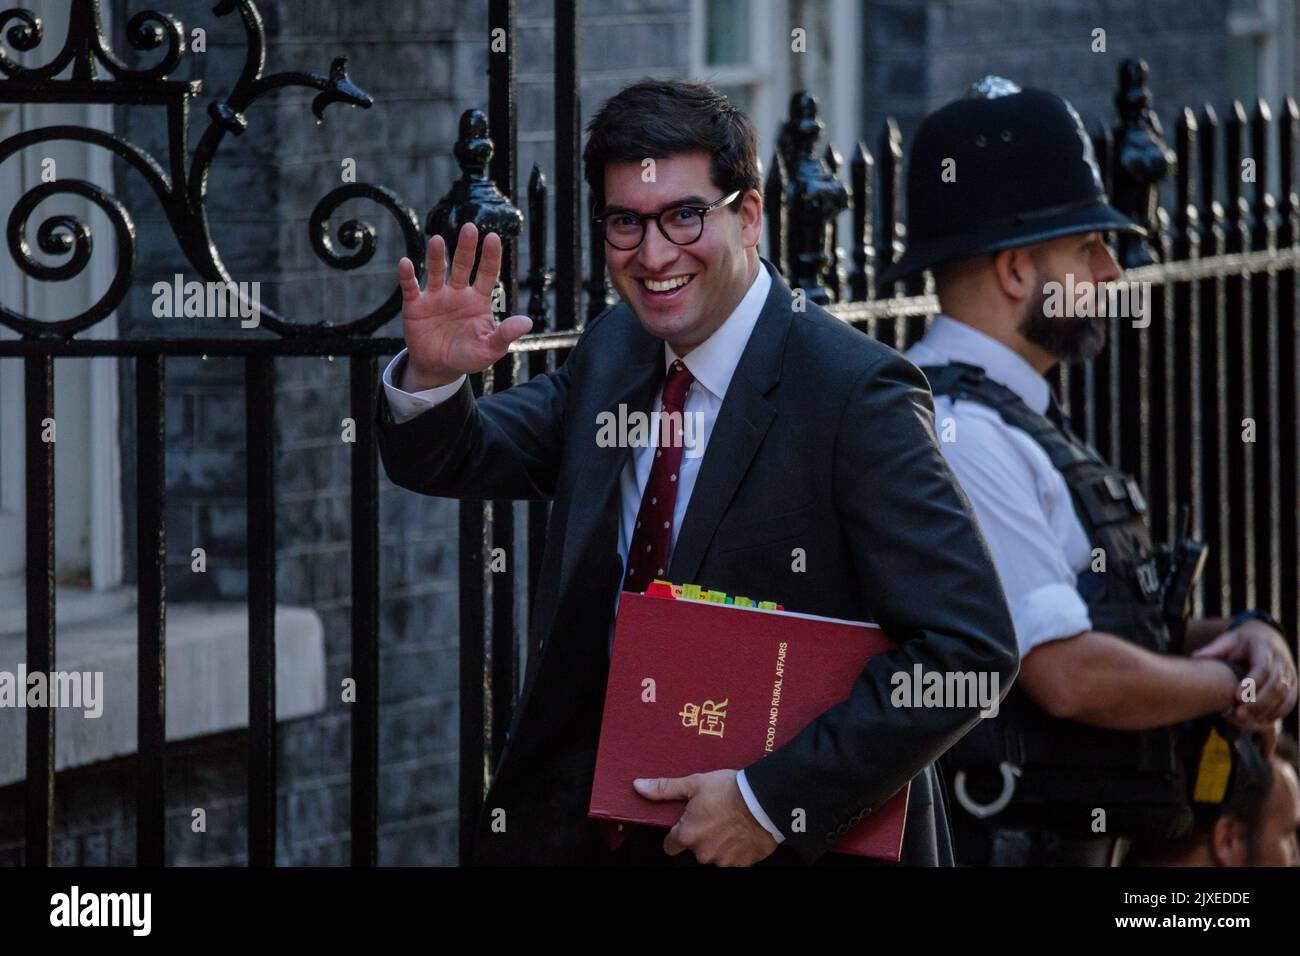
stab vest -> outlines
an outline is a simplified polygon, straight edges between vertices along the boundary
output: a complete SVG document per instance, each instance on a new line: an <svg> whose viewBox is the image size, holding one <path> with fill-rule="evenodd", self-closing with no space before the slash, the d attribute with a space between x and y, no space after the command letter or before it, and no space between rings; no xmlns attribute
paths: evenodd
<svg viewBox="0 0 1300 956"><path fill-rule="evenodd" d="M985 718L943 758L950 781L963 770L967 797L981 806L996 805L999 793L1005 795L1003 763L1020 770L1007 807L985 818L993 826L1039 825L1101 835L1159 838L1179 833L1190 821L1175 726L1139 731L1113 731L1050 715L1013 684L996 717ZM1105 571L1096 556L1075 583L1086 604L1094 631L1107 632L1154 653L1172 653L1171 636L1161 610L1161 586L1146 516L1146 504L1134 479L1107 464L1094 449L1050 418L1032 411L1012 390L987 378L982 368L961 363L923 368L935 395L978 402L996 411L1005 423L1024 432L1042 448L1067 485L1076 512L1094 551L1102 549ZM1105 810L1105 831L1093 827L1097 809Z"/></svg>

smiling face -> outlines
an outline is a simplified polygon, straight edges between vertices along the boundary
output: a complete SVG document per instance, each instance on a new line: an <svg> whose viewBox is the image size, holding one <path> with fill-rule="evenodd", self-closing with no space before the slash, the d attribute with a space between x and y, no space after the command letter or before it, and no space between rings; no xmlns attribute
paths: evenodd
<svg viewBox="0 0 1300 956"><path fill-rule="evenodd" d="M683 356L713 333L728 317L746 293L759 267L757 247L761 231L761 196L753 189L743 193L728 206L707 212L699 240L681 247L668 240L653 221L646 221L644 239L635 250L619 250L608 243L604 244L608 273L616 291L649 333L668 342L679 356ZM605 214L616 210L648 215L682 202L709 205L726 194L713 184L710 173L711 157L705 152L690 152L655 159L653 183L643 181L644 168L640 162L612 162L604 168Z"/></svg>

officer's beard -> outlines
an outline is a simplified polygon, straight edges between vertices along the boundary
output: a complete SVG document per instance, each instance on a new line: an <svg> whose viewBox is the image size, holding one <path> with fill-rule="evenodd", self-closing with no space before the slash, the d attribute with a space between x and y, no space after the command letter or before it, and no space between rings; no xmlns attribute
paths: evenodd
<svg viewBox="0 0 1300 956"><path fill-rule="evenodd" d="M1050 316L1046 312L1047 294L1040 287L1029 304L1018 330L1027 340L1050 354L1061 362L1068 364L1082 363L1095 358L1104 346L1106 333L1106 316Z"/></svg>

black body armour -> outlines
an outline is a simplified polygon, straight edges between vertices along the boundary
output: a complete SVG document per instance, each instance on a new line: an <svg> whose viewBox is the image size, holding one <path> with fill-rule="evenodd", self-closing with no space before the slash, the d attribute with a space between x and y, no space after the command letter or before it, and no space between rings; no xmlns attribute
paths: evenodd
<svg viewBox="0 0 1300 956"><path fill-rule="evenodd" d="M942 758L950 784L961 771L968 802L992 809L1005 800L1005 786L1015 784L1005 808L983 816L989 826L1035 825L1105 835L1159 839L1182 831L1190 820L1174 726L1138 731L1110 730L1051 716L1017 686L1011 688L997 716L984 719ZM1033 411L1010 389L985 377L983 368L961 363L923 368L935 395L979 402L995 410L1006 423L1025 432L1042 448L1065 481L1094 553L1090 567L1078 575L1077 588L1087 606L1093 629L1112 634L1154 653L1177 653L1161 610L1161 587L1143 499L1134 479L1111 466L1065 426ZM1105 810L1105 830L1097 828L1098 810ZM1019 768L1019 777L1010 778L1001 767ZM970 810L958 793L958 803Z"/></svg>

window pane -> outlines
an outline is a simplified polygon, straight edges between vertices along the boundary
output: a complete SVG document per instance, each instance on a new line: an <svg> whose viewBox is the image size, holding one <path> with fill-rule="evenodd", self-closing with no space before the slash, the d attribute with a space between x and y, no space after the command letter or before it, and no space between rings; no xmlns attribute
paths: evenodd
<svg viewBox="0 0 1300 956"><path fill-rule="evenodd" d="M749 0L706 0L706 47L705 62L709 65L741 65L750 63L752 58L750 38Z"/></svg>
<svg viewBox="0 0 1300 956"><path fill-rule="evenodd" d="M1230 96L1240 100L1250 108L1259 95L1260 43L1254 36L1229 38L1227 48L1227 77Z"/></svg>

